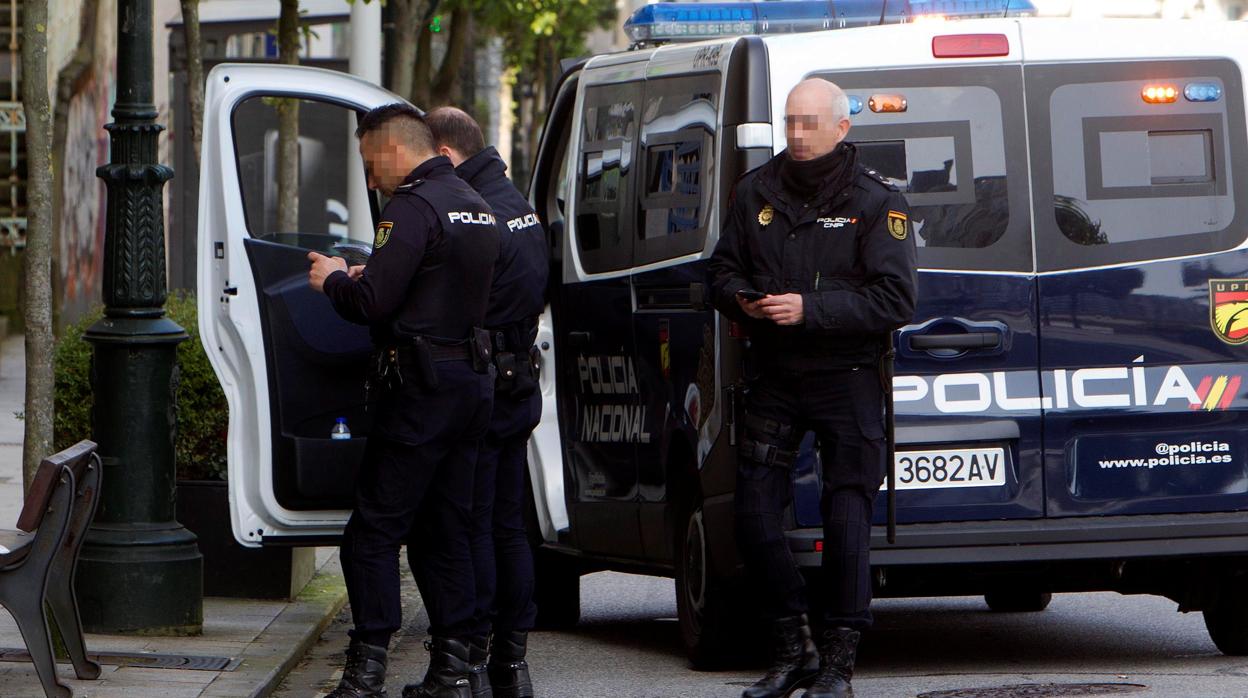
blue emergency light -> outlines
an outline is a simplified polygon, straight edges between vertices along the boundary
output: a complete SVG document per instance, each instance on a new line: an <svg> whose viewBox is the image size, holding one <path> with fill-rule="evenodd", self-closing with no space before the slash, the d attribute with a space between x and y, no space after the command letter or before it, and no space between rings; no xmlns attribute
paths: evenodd
<svg viewBox="0 0 1248 698"><path fill-rule="evenodd" d="M755 34L781 34L843 28L909 21L923 16L940 16L946 18L994 17L1031 15L1036 12L1032 0L774 0L767 2L720 2L702 3L658 2L640 8L626 21L624 29L634 44L649 44L676 41L693 41L711 38Z"/></svg>

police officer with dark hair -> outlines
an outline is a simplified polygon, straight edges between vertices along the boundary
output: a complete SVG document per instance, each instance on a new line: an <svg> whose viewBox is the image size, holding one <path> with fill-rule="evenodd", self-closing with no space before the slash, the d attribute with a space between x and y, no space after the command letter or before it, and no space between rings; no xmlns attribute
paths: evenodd
<svg viewBox="0 0 1248 698"><path fill-rule="evenodd" d="M745 698L778 698L813 680L804 698L852 697L851 679L858 639L871 624L870 538L873 501L884 479L885 455L881 369L892 331L912 320L916 301L915 251L904 197L882 177L858 164L855 147L843 142L850 128L848 101L841 89L823 79L802 81L789 95L786 107L787 150L739 181L710 266L715 307L748 329L757 375L749 378L735 498L736 539L748 574L774 624L773 663L765 676L743 693ZM783 513L792 500L791 469L804 431L816 431L822 461L824 544L822 571L823 628L816 648L808 622L805 584L784 537Z"/></svg>
<svg viewBox="0 0 1248 698"><path fill-rule="evenodd" d="M489 419L493 392L489 339L483 331L493 270L499 254L499 234L493 214L480 196L456 176L449 160L436 154L432 136L420 113L405 104L377 108L362 117L357 132L370 187L390 197L374 240L374 251L366 266L349 268L342 259L311 253L310 285L328 296L335 310L348 321L369 325L376 351L369 387L374 426L358 477L354 508L342 539L341 557L354 621L343 678L331 697L383 696L388 642L401 623L398 550L418 522L429 533L412 565L430 616L430 667L417 696L468 698L468 639L474 631L475 583L469 542L474 464Z"/></svg>
<svg viewBox="0 0 1248 698"><path fill-rule="evenodd" d="M479 623L471 649L473 696L488 695L492 684L493 698L530 698L534 695L526 659L527 634L535 622L533 558L524 523L527 442L540 417L542 402L538 384L539 355L535 342L538 318L544 309L549 266L546 233L525 198L507 178L506 165L493 147L486 147L480 125L466 113L450 106L431 111L426 117L435 139L436 149L456 166L456 173L483 197L497 215L501 241L501 256L496 264L485 324L492 338L497 374L493 412L477 464L473 511L472 547L476 576ZM492 625L493 637L486 649Z"/></svg>

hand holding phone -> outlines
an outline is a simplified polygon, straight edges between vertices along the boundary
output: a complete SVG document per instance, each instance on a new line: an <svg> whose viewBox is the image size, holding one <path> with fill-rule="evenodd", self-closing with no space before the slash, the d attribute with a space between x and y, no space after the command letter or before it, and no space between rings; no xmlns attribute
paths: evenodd
<svg viewBox="0 0 1248 698"><path fill-rule="evenodd" d="M766 297L766 293L752 289L743 289L736 292L736 295L741 299L748 302L756 302Z"/></svg>

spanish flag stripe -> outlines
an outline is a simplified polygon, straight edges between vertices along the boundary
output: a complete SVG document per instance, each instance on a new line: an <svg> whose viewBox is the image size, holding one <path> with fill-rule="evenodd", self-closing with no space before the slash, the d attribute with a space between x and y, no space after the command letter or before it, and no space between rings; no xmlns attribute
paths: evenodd
<svg viewBox="0 0 1248 698"><path fill-rule="evenodd" d="M1248 291L1244 292L1214 292L1214 300L1215 304L1219 305L1224 303L1248 300Z"/></svg>
<svg viewBox="0 0 1248 698"><path fill-rule="evenodd" d="M1212 411L1216 407L1224 392L1228 381L1227 376L1219 376L1216 380L1208 396L1204 402L1202 408L1208 411Z"/></svg>
<svg viewBox="0 0 1248 698"><path fill-rule="evenodd" d="M1212 376L1205 376L1202 379L1197 389L1197 393L1198 401L1190 404L1190 408L1195 410L1200 408L1205 398L1208 394L1212 384Z"/></svg>
<svg viewBox="0 0 1248 698"><path fill-rule="evenodd" d="M1231 339L1239 339L1248 336L1248 327L1247 327L1232 331L1226 333L1226 336Z"/></svg>
<svg viewBox="0 0 1248 698"><path fill-rule="evenodd" d="M1229 383L1217 408L1224 410L1230 408L1236 397L1241 383L1241 376L1234 376Z"/></svg>

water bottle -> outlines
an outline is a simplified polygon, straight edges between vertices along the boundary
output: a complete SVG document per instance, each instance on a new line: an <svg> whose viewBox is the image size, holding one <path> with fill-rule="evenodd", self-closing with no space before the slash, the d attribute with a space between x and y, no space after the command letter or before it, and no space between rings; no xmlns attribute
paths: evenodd
<svg viewBox="0 0 1248 698"><path fill-rule="evenodd" d="M351 433L347 425L345 417L339 417L331 431L331 440L351 440Z"/></svg>

